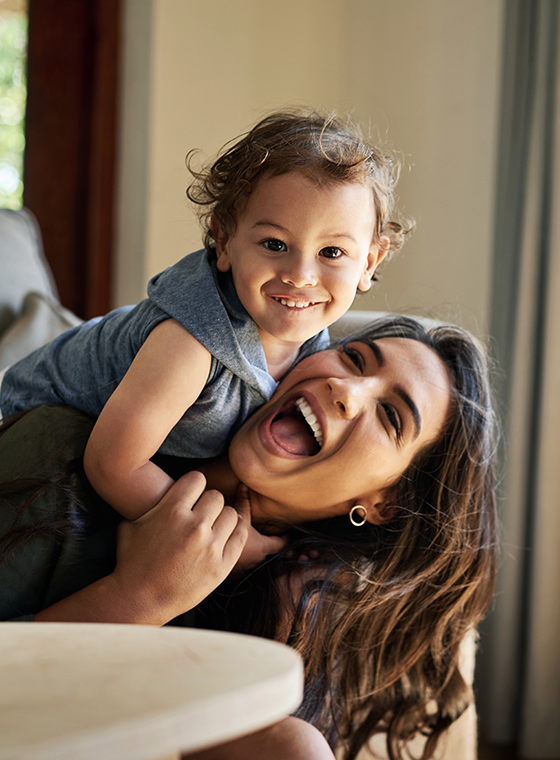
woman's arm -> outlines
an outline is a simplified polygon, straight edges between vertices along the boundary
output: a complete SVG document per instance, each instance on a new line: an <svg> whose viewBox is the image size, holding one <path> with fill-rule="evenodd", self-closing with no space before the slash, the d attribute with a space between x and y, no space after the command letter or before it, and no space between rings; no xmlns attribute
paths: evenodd
<svg viewBox="0 0 560 760"><path fill-rule="evenodd" d="M84 467L89 480L96 492L124 517L132 521L142 515L159 501L174 481L150 460L171 430L200 394L207 380L211 364L211 355L192 335L173 319L168 319L155 327L139 351L127 373L104 407L93 429L84 454Z"/></svg>
<svg viewBox="0 0 560 760"><path fill-rule="evenodd" d="M290 716L282 721L257 732L230 742L201 751L182 755L182 760L246 760L246 758L259 758L259 760L312 760L335 760L335 756L330 749L325 739L316 728L300 719Z"/></svg>
<svg viewBox="0 0 560 760"><path fill-rule="evenodd" d="M234 507L224 506L223 496L215 491L203 491L207 481L201 473L191 472L177 481L154 508L134 522L123 521L119 527L116 568L112 573L35 615L35 621L130 623L162 625L195 606L220 584L231 571L240 556L248 535L250 519L246 500Z"/></svg>

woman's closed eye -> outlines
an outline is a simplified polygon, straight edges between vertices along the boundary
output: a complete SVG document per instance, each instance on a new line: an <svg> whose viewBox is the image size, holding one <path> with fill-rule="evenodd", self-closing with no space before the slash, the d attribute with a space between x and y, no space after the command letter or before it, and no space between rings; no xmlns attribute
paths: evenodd
<svg viewBox="0 0 560 760"><path fill-rule="evenodd" d="M363 373L365 366L365 360L363 356L360 351L348 345L343 345L342 350L346 356L348 356L352 362L361 373Z"/></svg>
<svg viewBox="0 0 560 760"><path fill-rule="evenodd" d="M402 424L401 419L395 407L390 404L386 403L382 403L381 405L386 415L389 422L394 429L397 441L399 441L401 437L402 433Z"/></svg>
<svg viewBox="0 0 560 760"><path fill-rule="evenodd" d="M287 247L285 243L278 239L271 238L266 240L262 241L262 245L269 251L274 253L278 253L287 251Z"/></svg>
<svg viewBox="0 0 560 760"><path fill-rule="evenodd" d="M388 421L394 430L397 442L401 440L403 428L402 421L398 410L392 404L386 403L380 403L382 408ZM365 358L359 350L350 345L342 345L342 351L344 355L348 357L361 374L365 371L366 363Z"/></svg>

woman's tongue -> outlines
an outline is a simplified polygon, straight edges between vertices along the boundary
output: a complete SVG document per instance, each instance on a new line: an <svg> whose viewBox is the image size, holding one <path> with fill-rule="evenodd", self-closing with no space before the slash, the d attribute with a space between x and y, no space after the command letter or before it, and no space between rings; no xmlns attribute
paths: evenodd
<svg viewBox="0 0 560 760"><path fill-rule="evenodd" d="M273 421L270 428L271 435L278 444L288 452L294 454L304 456L311 456L318 452L318 446L308 426L301 417L288 416L284 416Z"/></svg>

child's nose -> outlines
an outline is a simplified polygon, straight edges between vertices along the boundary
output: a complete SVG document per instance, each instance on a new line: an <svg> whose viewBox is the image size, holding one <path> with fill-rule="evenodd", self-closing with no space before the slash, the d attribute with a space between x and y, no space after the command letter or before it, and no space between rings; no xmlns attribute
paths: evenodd
<svg viewBox="0 0 560 760"><path fill-rule="evenodd" d="M281 278L284 283L297 288L312 287L317 284L317 275L314 262L307 261L298 256L287 261L284 269L281 274Z"/></svg>

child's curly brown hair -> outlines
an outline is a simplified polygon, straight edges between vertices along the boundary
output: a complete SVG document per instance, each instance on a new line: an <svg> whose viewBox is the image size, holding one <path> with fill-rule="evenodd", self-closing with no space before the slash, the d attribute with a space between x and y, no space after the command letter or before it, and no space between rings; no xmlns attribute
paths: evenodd
<svg viewBox="0 0 560 760"><path fill-rule="evenodd" d="M222 228L231 235L235 231L237 218L252 191L260 179L298 171L319 184L357 182L371 187L376 211L376 224L373 235L375 244L391 253L400 249L412 227L411 223L398 222L388 218L394 208L394 190L398 176L398 165L389 154L383 153L365 141L356 125L333 114L323 115L314 111L296 109L272 113L260 121L248 132L225 146L216 160L199 170L193 168L192 163L197 150L190 151L186 159L186 166L195 179L187 189L187 197L200 207L199 216L205 233L204 244L208 251L213 247L214 239L209 220L214 215ZM384 235L390 242L381 240Z"/></svg>

